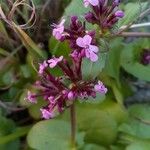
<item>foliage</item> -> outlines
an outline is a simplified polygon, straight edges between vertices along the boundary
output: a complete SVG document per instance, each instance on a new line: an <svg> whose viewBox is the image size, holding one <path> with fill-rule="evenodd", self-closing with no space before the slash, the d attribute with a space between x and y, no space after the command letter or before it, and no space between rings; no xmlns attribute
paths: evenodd
<svg viewBox="0 0 150 150"><path fill-rule="evenodd" d="M130 23L134 23L146 21L150 21L148 16L139 19L139 15L147 9L149 5L149 1L133 1L129 0L122 3L121 7L125 12L125 17L121 19L111 33L106 34L105 37L99 37L100 58L98 63L91 62L86 59L82 64L84 80L95 79L100 79L108 86L108 92L106 96L99 95L96 100L92 99L85 102L80 100L76 104L77 125L76 132L76 149L83 150L150 150L150 110L149 105L145 104L132 105L126 108L123 104L127 102L127 97L130 97L142 87L145 91L149 88L150 76L150 65L141 64L141 54L145 48L150 50L150 42L149 38L137 38L131 37L127 38L114 36L108 37L121 27ZM29 149L46 150L52 149L55 150L68 150L72 149L70 135L70 120L69 111L66 111L55 119L46 121L41 121L41 117L39 107L46 105L41 100L35 105L29 104L25 99L28 90L34 90L33 82L38 79L37 73L38 65L43 59L49 58L53 55L58 56L63 55L67 59L70 51L69 44L56 41L50 34L50 29L49 24L56 20L58 21L62 15L66 17L73 15L78 15L82 21L85 21L82 16L90 9L83 7L82 0L61 1L54 5L59 5L61 13L57 16L49 16L49 7L52 3L45 5L46 1L38 0L34 0L37 13L37 20L35 26L26 30L21 29L19 26L8 27L8 24L0 19L0 150L17 150L21 149L25 150ZM14 18L16 22L29 20L28 11L25 6L22 6L23 13L18 10L18 14ZM127 31L145 32L149 32L150 30L144 27L137 29L130 29ZM8 11L7 3L2 0L0 3L4 8L5 12ZM58 75L62 73L58 68L52 70L52 74ZM97 25L87 25L89 29L97 29ZM41 11L44 11L45 13L41 15ZM47 16L51 19L49 23Z"/></svg>

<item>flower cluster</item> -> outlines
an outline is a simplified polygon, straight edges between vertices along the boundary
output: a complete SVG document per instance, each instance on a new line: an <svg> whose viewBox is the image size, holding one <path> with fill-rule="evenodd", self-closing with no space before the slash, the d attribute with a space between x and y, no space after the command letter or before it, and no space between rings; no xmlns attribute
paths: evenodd
<svg viewBox="0 0 150 150"><path fill-rule="evenodd" d="M124 17L124 12L118 9L120 8L118 8L120 1L118 0L112 0L112 1L111 5L108 0L84 0L84 6L86 7L91 6L92 10L89 12L85 14L85 19L89 22L93 24L98 24L96 25L100 26L101 30L104 30L102 31L109 29L111 29L116 22L117 24L117 22L120 18Z"/></svg>
<svg viewBox="0 0 150 150"><path fill-rule="evenodd" d="M93 81L84 81L82 78L81 65L80 61L76 61L73 57L71 66L68 61L61 56L58 58L52 58L41 63L39 67L39 74L41 78L41 81L36 82L36 87L39 91L40 94L39 94L28 92L27 99L32 103L36 103L37 101L37 97L43 97L47 102L47 106L41 109L42 114L43 118L48 119L52 118L56 116L56 112L60 112L59 113L63 112L65 108L69 107L76 99L87 99L91 97L95 98L97 92L103 94L107 93L107 89L101 81L96 82L95 80ZM63 76L57 77L53 76L48 70L57 66L62 70L63 74Z"/></svg>
<svg viewBox="0 0 150 150"><path fill-rule="evenodd" d="M82 62L85 58L95 63L98 61L98 54L99 50L96 38L96 31L88 31L86 28L85 22L81 22L77 16L72 16L70 20L70 25L67 27L65 27L65 18L58 24L52 24L53 28L52 35L58 40L62 42L66 41L69 43L71 51L69 55L71 59L68 61L62 56L58 57L54 57L48 60L44 60L43 62L39 64L39 75L41 79L40 81L36 82L36 87L39 91L39 94L28 92L27 99L32 103L36 103L38 97L42 97L47 102L47 106L41 109L42 114L43 118L48 119L55 117L57 112L61 113L68 107L73 104L76 99L81 99L85 100L90 97L95 98L97 93L103 94L107 94L107 89L101 81L92 80L86 81L83 79L82 72ZM108 1L104 0L83 0L85 7L91 6L92 10L85 15L85 19L89 22L94 24L98 24L100 27L105 29L110 28L118 21L118 19L123 17L124 15L122 11L118 10L119 0L114 0L111 6L108 5ZM58 77L55 76L50 73L50 69L55 68L53 67L57 67L62 71L62 75Z"/></svg>
<svg viewBox="0 0 150 150"><path fill-rule="evenodd" d="M72 50L71 55L74 59L79 59L77 58L85 57L89 59L94 62L98 60L98 56L97 55L98 51L99 51L95 41L95 31L87 31L85 28L85 24L80 21L79 20L77 16L73 16L71 17L70 26L67 28L64 27L65 20L63 19L58 25L54 24L53 25L54 29L53 30L53 36L58 40L62 41L67 40L69 43Z"/></svg>

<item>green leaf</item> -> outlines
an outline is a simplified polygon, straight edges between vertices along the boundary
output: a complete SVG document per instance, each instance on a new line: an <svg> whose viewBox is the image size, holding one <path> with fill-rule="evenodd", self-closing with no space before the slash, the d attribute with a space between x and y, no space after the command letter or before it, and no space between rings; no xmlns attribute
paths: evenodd
<svg viewBox="0 0 150 150"><path fill-rule="evenodd" d="M142 40L144 39L140 40L139 40L125 46L122 52L121 57L121 64L124 69L129 73L138 78L142 80L149 81L150 81L150 69L149 65L147 66L143 66L145 65L140 64L140 60L139 60L138 56L143 48L146 48L150 46L150 42L149 44L148 40Z"/></svg>
<svg viewBox="0 0 150 150"><path fill-rule="evenodd" d="M89 7L87 8L84 7L83 2L82 0L78 0L78 1L76 0L72 0L72 1L69 5L65 10L65 11L64 15L68 16L75 15L80 16L81 15L85 15L83 14L89 11Z"/></svg>
<svg viewBox="0 0 150 150"><path fill-rule="evenodd" d="M43 100L38 100L38 103L30 106L28 109L30 116L34 118L35 119L40 119L41 117L41 113L40 108L41 108L46 105L46 102Z"/></svg>
<svg viewBox="0 0 150 150"><path fill-rule="evenodd" d="M30 131L27 137L27 140L30 147L39 150L50 150L48 149L57 150L68 150L70 146L70 127L69 123L65 122L66 121L54 120L49 120L47 121L42 121L34 125L32 129Z"/></svg>
<svg viewBox="0 0 150 150"><path fill-rule="evenodd" d="M84 59L82 63L82 74L84 79L89 79L93 78L93 79L97 77L100 73L104 67L105 66L106 56L108 54L102 53L99 54L99 59L98 61L93 63L94 62L92 62L88 59Z"/></svg>
<svg viewBox="0 0 150 150"><path fill-rule="evenodd" d="M121 53L123 48L122 39L119 38L119 39L111 41L110 46L110 48L106 62L105 71L108 75L116 80L119 86L120 81L119 83L119 80L120 71L121 61Z"/></svg>
<svg viewBox="0 0 150 150"><path fill-rule="evenodd" d="M149 106L145 105L135 105L131 107L130 106L129 112L131 117L128 122L129 123L123 124L121 125L119 129L122 133L129 134L129 135L137 137L139 139L143 140L147 139L150 140L150 117L149 112L150 114L150 110Z"/></svg>
<svg viewBox="0 0 150 150"><path fill-rule="evenodd" d="M86 103L86 106L80 108L79 106L77 110L78 122L77 120L78 124L79 130L84 131L85 131L85 139L84 137L85 142L90 143L92 143L104 145L108 145L114 142L116 137L117 131L117 126L116 122L110 115L103 111L97 110L99 109L94 109L94 107L92 107L92 104L88 105Z"/></svg>
<svg viewBox="0 0 150 150"><path fill-rule="evenodd" d="M64 57L68 58L70 50L69 43L67 42L62 42L58 41L53 37L51 37L49 41L49 49L52 55L59 56L63 55Z"/></svg>
<svg viewBox="0 0 150 150"><path fill-rule="evenodd" d="M93 144L87 144L81 149L84 150L105 150L107 149L99 145Z"/></svg>
<svg viewBox="0 0 150 150"><path fill-rule="evenodd" d="M121 27L121 26L129 24L131 22L136 21L137 18L138 20L139 15L148 7L147 3L148 4L147 2L138 2L140 1L133 3L128 3L126 4L124 9L125 15L126 16L119 20L121 21L118 22L118 26Z"/></svg>
<svg viewBox="0 0 150 150"><path fill-rule="evenodd" d="M150 150L150 143L148 142L136 142L134 143L133 143L126 148L126 150Z"/></svg>
<svg viewBox="0 0 150 150"><path fill-rule="evenodd" d="M106 98L106 100L100 104L99 104L98 108L102 111L103 111L110 115L115 119L118 124L120 124L127 121L128 115L128 114L127 110L124 108L125 107L112 100L108 98Z"/></svg>

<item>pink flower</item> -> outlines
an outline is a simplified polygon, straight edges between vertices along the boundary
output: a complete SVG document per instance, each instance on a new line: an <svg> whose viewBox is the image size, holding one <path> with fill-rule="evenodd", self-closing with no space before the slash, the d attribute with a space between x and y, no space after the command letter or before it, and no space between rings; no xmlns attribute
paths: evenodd
<svg viewBox="0 0 150 150"><path fill-rule="evenodd" d="M48 97L49 102L52 104L56 103L55 102L55 97L53 96L49 96L51 97Z"/></svg>
<svg viewBox="0 0 150 150"><path fill-rule="evenodd" d="M92 39L93 38L89 35L85 35L83 38L79 37L76 41L76 44L80 47L81 47L85 50L85 54L87 58L89 58L92 62L96 62L98 59L98 57L96 53L98 52L98 47L94 45L91 45Z"/></svg>
<svg viewBox="0 0 150 150"><path fill-rule="evenodd" d="M26 99L30 102L33 103L37 103L37 101L35 95L36 94L34 94L29 91L28 90L27 97Z"/></svg>
<svg viewBox="0 0 150 150"><path fill-rule="evenodd" d="M69 100L73 100L75 97L74 93L71 91L68 93L68 98Z"/></svg>
<svg viewBox="0 0 150 150"><path fill-rule="evenodd" d="M46 68L47 66L48 68L48 65L46 61L42 62L44 63L39 64L39 74L43 74L43 73Z"/></svg>
<svg viewBox="0 0 150 150"><path fill-rule="evenodd" d="M101 93L102 94L106 94L108 90L107 89L101 81L98 81L98 85L97 83L94 87L95 91Z"/></svg>
<svg viewBox="0 0 150 150"><path fill-rule="evenodd" d="M57 64L63 60L63 56L58 57L60 58L55 58L55 57L49 60L48 59L49 66L50 68L54 68Z"/></svg>
<svg viewBox="0 0 150 150"><path fill-rule="evenodd" d="M54 28L52 32L53 36L58 40L60 40L64 34L63 35L64 30L64 26L65 20L64 18L58 25L54 24L54 26L53 24Z"/></svg>
<svg viewBox="0 0 150 150"><path fill-rule="evenodd" d="M97 6L99 4L99 0L84 0L84 6L87 7L91 4L93 6Z"/></svg>
<svg viewBox="0 0 150 150"><path fill-rule="evenodd" d="M45 119L50 119L54 117L54 114L46 109L40 109L40 110L42 113L42 117Z"/></svg>
<svg viewBox="0 0 150 150"><path fill-rule="evenodd" d="M115 16L119 18L123 18L124 16L124 12L120 10L119 10L115 12Z"/></svg>

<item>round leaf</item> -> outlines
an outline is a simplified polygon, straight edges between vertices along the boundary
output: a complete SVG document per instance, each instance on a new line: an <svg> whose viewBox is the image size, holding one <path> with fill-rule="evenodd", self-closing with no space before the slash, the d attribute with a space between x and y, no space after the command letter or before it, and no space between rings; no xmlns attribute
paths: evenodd
<svg viewBox="0 0 150 150"><path fill-rule="evenodd" d="M66 121L54 120L49 120L47 121L42 121L33 126L33 127L30 131L27 137L27 140L30 147L39 150L51 150L49 149L56 150L65 150L69 149L70 145L70 140L69 142L70 136L70 127L69 123L65 122Z"/></svg>

